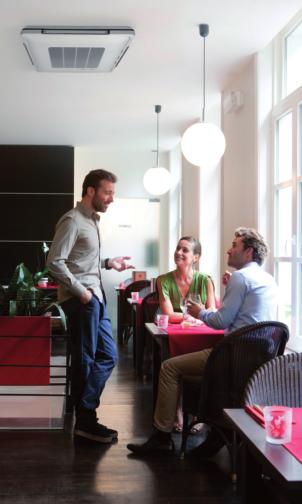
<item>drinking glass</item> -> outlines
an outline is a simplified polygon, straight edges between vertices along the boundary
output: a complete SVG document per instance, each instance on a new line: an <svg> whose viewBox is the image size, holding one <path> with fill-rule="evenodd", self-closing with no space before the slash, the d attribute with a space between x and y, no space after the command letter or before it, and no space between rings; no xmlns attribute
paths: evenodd
<svg viewBox="0 0 302 504"><path fill-rule="evenodd" d="M187 298L185 297L181 297L180 300L180 307L184 317L184 320L187 316Z"/></svg>
<svg viewBox="0 0 302 504"><path fill-rule="evenodd" d="M283 444L287 443L291 441L292 431L292 409L288 407L280 406L266 406L263 410L265 422L266 440L267 442L275 444Z"/></svg>
<svg viewBox="0 0 302 504"><path fill-rule="evenodd" d="M200 294L194 293L190 293L188 297L189 301L191 301L198 304L201 304L201 298Z"/></svg>
<svg viewBox="0 0 302 504"><path fill-rule="evenodd" d="M157 316L156 318L158 327L162 329L167 329L168 327L169 316L164 314L157 314Z"/></svg>

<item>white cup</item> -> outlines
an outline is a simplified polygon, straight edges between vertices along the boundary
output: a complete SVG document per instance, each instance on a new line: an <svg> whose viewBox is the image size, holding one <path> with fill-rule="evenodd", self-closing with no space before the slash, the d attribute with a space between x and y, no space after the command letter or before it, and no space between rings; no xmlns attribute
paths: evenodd
<svg viewBox="0 0 302 504"><path fill-rule="evenodd" d="M168 328L168 324L169 316L164 314L157 314L156 321L157 321L157 325L159 328L166 329Z"/></svg>
<svg viewBox="0 0 302 504"><path fill-rule="evenodd" d="M292 431L292 409L288 407L282 406L266 406L263 410L264 418L265 422L266 440L267 442L275 444L283 444L287 443L291 441Z"/></svg>
<svg viewBox="0 0 302 504"><path fill-rule="evenodd" d="M134 301L138 301L139 299L139 292L131 292L131 299Z"/></svg>

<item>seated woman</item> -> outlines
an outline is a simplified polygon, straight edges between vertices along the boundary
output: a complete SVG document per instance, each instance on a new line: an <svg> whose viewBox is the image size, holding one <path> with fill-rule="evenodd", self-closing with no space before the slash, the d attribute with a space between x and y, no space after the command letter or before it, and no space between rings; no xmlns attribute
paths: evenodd
<svg viewBox="0 0 302 504"><path fill-rule="evenodd" d="M185 236L180 239L174 253L175 270L159 276L157 280L157 287L161 312L169 315L169 322L176 323L184 319L180 306L181 298L187 298L192 294L199 294L201 297L201 301L206 307L215 309L215 301L213 281L210 276L194 270L194 267L198 262L201 256L201 245L199 241L190 236Z"/></svg>
<svg viewBox="0 0 302 504"><path fill-rule="evenodd" d="M169 315L169 322L174 323L181 322L184 316L181 311L180 303L182 298L187 298L192 294L199 294L201 298L201 302L209 309L215 310L215 299L213 281L209 275L195 271L195 267L201 256L201 245L198 240L190 236L185 236L179 239L174 255L175 270L159 276L157 280L157 287L159 298L160 309L163 314ZM182 431L182 412L180 407L178 407L174 430L178 431ZM192 433L198 432L200 424L196 425L191 428Z"/></svg>

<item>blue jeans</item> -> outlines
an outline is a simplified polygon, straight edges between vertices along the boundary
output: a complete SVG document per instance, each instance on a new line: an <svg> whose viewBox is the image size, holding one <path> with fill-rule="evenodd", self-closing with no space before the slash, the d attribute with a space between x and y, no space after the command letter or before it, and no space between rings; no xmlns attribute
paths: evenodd
<svg viewBox="0 0 302 504"><path fill-rule="evenodd" d="M117 354L116 345L112 336L112 330L110 321L107 315L106 305L100 302L94 294L91 300L88 304L82 304L78 298L72 298L62 303L62 307L67 316L68 324L71 337L72 375L71 380L71 392L73 403L76 409L80 407L94 410L100 405L100 397L113 368L117 362Z"/></svg>

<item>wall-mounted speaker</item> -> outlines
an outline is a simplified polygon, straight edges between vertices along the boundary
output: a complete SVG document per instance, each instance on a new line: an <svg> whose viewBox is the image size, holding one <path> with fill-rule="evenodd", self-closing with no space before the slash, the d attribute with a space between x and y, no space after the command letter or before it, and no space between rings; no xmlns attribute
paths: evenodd
<svg viewBox="0 0 302 504"><path fill-rule="evenodd" d="M225 94L223 98L223 107L224 113L233 113L239 111L242 107L244 103L243 95L242 91L238 90L234 91L232 91Z"/></svg>

